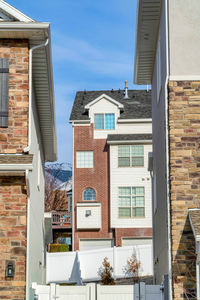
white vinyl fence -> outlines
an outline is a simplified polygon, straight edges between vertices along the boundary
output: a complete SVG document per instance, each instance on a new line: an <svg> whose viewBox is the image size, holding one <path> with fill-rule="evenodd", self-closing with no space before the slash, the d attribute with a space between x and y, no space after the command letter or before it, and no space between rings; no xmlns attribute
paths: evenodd
<svg viewBox="0 0 200 300"><path fill-rule="evenodd" d="M164 294L164 290L158 285L146 285L142 281L139 286L138 284L132 285L121 285L105 286L97 285L93 283L88 284L84 286L61 286L54 284L50 284L50 286L41 286L34 283L32 287L33 287L33 299L42 300L51 300L55 299L62 300L136 300L140 299L151 300L168 300Z"/></svg>
<svg viewBox="0 0 200 300"><path fill-rule="evenodd" d="M114 279L123 278L128 275L124 273L127 265L127 260L132 256L133 252L141 263L141 266L139 272L140 276L153 276L152 253L152 245L140 245L136 246L117 247L102 249L84 251L56 253L47 253L47 265L46 272L47 283L70 283L74 282L80 285L83 281L86 282L100 280L99 270L105 257L107 257L110 263L114 270Z"/></svg>

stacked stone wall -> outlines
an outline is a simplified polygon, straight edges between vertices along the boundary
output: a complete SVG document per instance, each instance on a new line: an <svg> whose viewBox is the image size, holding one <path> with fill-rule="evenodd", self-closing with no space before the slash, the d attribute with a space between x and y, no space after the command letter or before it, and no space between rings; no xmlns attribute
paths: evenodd
<svg viewBox="0 0 200 300"><path fill-rule="evenodd" d="M172 260L173 282L173 299L187 299L192 299L191 294L195 294L196 285L195 262L196 261L195 252L194 237L190 225L188 215L188 208L200 208L200 81L171 81L169 84L169 134L170 156L170 181L171 203L171 224L172 246Z"/></svg>
<svg viewBox="0 0 200 300"><path fill-rule="evenodd" d="M0 177L0 299L25 300L26 273L26 235L27 196L24 177L4 177ZM7 263L11 261L14 265L14 277L9 278L5 276Z"/></svg>
<svg viewBox="0 0 200 300"><path fill-rule="evenodd" d="M8 124L8 128L0 128L0 153L14 154L17 153L23 153L23 149L27 147L28 141L28 115L29 81L28 77L29 65L29 54L28 41L24 40L12 40L0 39L0 58L9 58L9 101Z"/></svg>

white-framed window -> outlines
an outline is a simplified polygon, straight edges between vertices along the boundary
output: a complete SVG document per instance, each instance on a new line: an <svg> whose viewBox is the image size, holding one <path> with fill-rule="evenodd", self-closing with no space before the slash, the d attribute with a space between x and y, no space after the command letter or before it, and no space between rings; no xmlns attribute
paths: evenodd
<svg viewBox="0 0 200 300"><path fill-rule="evenodd" d="M76 167L79 168L93 168L93 151L77 151L76 154Z"/></svg>
<svg viewBox="0 0 200 300"><path fill-rule="evenodd" d="M83 192L83 200L86 201L96 201L96 193L94 189L90 188L86 188Z"/></svg>
<svg viewBox="0 0 200 300"><path fill-rule="evenodd" d="M107 113L103 114L94 114L94 129L99 130L114 130L115 128L115 114L113 113Z"/></svg>
<svg viewBox="0 0 200 300"><path fill-rule="evenodd" d="M118 190L118 214L119 218L128 218L145 217L145 192L144 187L119 187Z"/></svg>
<svg viewBox="0 0 200 300"><path fill-rule="evenodd" d="M142 145L119 145L118 148L118 166L121 167L143 167L144 165L144 146Z"/></svg>

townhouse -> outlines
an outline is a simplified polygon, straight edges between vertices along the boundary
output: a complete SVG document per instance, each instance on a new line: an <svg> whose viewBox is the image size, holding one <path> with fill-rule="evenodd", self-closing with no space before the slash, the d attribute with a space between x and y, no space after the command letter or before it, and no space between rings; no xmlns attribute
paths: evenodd
<svg viewBox="0 0 200 300"><path fill-rule="evenodd" d="M162 283L163 275L169 275L169 299L200 299L199 284L199 247L200 203L199 199L200 191L200 171L199 167L200 155L199 147L200 135L200 56L199 52L200 44L199 34L200 24L199 16L200 12L200 4L198 0L185 0L181 1L177 0L150 1L140 0L138 4L138 14L135 65L135 84L152 84L153 156L153 166L152 170L154 190L153 209L154 270L156 284Z"/></svg>
<svg viewBox="0 0 200 300"><path fill-rule="evenodd" d="M57 159L53 80L51 56L50 23L38 23L5 2L1 0L0 5L0 212L0 299L30 299L31 282L45 283L45 247L48 237L44 227L48 222L44 222L44 175L43 166L45 161L53 161Z"/></svg>
<svg viewBox="0 0 200 300"><path fill-rule="evenodd" d="M151 97L151 92L143 90L128 90L127 85L124 90L89 91L77 92L70 117L70 121L73 126L73 237L73 250L84 250L120 246L151 243L152 234L151 201L151 183L148 169L148 153L152 151Z"/></svg>

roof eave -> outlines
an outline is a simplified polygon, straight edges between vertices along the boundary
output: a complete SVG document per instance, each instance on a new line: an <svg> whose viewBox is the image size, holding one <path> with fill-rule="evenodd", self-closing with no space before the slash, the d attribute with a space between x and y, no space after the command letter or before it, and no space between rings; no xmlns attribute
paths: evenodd
<svg viewBox="0 0 200 300"><path fill-rule="evenodd" d="M134 83L140 85L151 84L152 78L153 68L156 50L157 39L157 35L159 27L160 18L161 0L153 0L149 1L143 0L138 0L137 26L136 35L135 57L134 66Z"/></svg>
<svg viewBox="0 0 200 300"><path fill-rule="evenodd" d="M152 144L152 140L122 140L124 141L120 140L115 140L117 141L107 141L107 144L113 145L128 144Z"/></svg>
<svg viewBox="0 0 200 300"><path fill-rule="evenodd" d="M42 104L44 108L46 105L46 111L50 112L51 115L47 121L45 115L43 119L40 107L40 105L37 105L39 116L40 123L44 122L43 123L45 129L41 128L41 132L44 149L44 160L52 162L57 160L57 147L56 124L55 120L54 97L53 70L52 63L51 44L50 23L40 23L34 22L30 23L18 22L0 22L0 32L3 32L3 36L8 38L12 38L12 33L14 37L16 32L20 33L23 32L23 38L28 38L31 46L44 43L48 37L50 43L45 47L45 51L41 52L41 54L44 58L46 62L48 74L48 79L45 84L49 92L48 99L49 100ZM41 83L38 80L35 84L36 96L37 100L37 88L40 88ZM38 38L38 34L33 34L34 31L39 32L43 32L43 37ZM37 56L35 52L33 52L33 56L37 63ZM51 130L51 134L44 132L47 128ZM33 78L35 71L33 67ZM6 35L8 31L8 36Z"/></svg>

